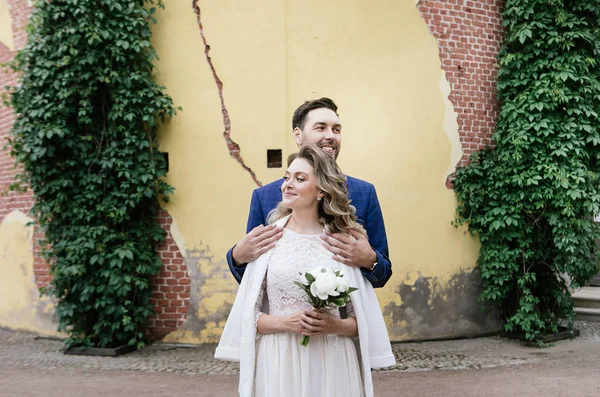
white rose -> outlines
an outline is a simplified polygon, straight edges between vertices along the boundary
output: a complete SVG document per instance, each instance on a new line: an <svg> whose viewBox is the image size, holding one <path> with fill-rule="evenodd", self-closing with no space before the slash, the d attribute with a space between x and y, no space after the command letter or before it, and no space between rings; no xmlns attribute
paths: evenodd
<svg viewBox="0 0 600 397"><path fill-rule="evenodd" d="M308 286L310 284L305 274L300 273L300 281L303 285Z"/></svg>
<svg viewBox="0 0 600 397"><path fill-rule="evenodd" d="M336 291L337 285L337 278L333 272L320 272L316 278L315 282L311 284L311 294L325 301L329 296L339 296L339 292Z"/></svg>
<svg viewBox="0 0 600 397"><path fill-rule="evenodd" d="M340 277L336 277L337 286L336 290L341 293L344 292L346 292L349 288L349 284L346 278L342 276Z"/></svg>
<svg viewBox="0 0 600 397"><path fill-rule="evenodd" d="M307 272L310 274L316 279L322 275L323 274L329 273L333 274L333 271L323 266L318 266Z"/></svg>

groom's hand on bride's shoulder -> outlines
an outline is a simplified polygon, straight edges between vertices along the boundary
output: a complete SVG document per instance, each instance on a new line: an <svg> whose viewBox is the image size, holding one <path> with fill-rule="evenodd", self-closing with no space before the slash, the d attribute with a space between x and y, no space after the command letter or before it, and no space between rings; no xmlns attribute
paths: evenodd
<svg viewBox="0 0 600 397"><path fill-rule="evenodd" d="M236 265L240 265L248 263L254 260L264 253L273 248L277 240L281 239L282 233L282 229L279 228L274 224L266 226L260 225L254 228L237 243L232 252L233 259Z"/></svg>
<svg viewBox="0 0 600 397"><path fill-rule="evenodd" d="M321 235L324 247L334 254L333 259L341 263L351 266L357 267L372 268L377 259L377 255L371 246L366 236L354 231L350 231L351 235L336 233L325 233Z"/></svg>

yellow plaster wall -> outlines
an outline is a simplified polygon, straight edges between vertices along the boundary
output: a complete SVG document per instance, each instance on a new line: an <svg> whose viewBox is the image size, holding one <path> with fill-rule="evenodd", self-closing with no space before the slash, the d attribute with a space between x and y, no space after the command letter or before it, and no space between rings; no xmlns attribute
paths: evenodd
<svg viewBox="0 0 600 397"><path fill-rule="evenodd" d="M14 211L5 217L0 226L0 327L4 327L38 333L42 335L58 335L55 324L52 319L53 311L53 305L46 299L40 299L38 289L35 283L33 268L33 234L32 228L25 225L32 220L20 211Z"/></svg>
<svg viewBox="0 0 600 397"><path fill-rule="evenodd" d="M7 0L0 0L0 43L6 45L10 50L14 50L14 44L12 28L12 21L10 13L10 8Z"/></svg>
<svg viewBox="0 0 600 397"><path fill-rule="evenodd" d="M409 285L420 275L434 278L444 287L455 273L473 269L479 245L463 231L451 227L456 203L453 192L445 188L444 180L461 156L454 110L448 100L449 87L441 70L437 46L412 0L381 0L375 4L366 0L262 0L253 2L221 1L199 1L206 38L211 47L210 55L224 87L223 92L232 125L231 138L241 146L243 158L263 183L281 177L282 169L266 169L266 149L283 149L285 157L295 150L289 126L293 110L304 100L328 95L337 102L343 126L343 149L338 161L347 174L370 181L376 186L385 217L394 275L385 288L377 291L382 308L393 302L400 306L399 285ZM233 300L236 285L225 264L225 251L243 236L251 192L256 187L247 173L231 158L223 138L223 124L217 87L207 63L195 15L188 1L167 2L165 11L160 11L153 41L160 56L157 78L184 110L160 132L162 149L170 153L169 181L178 190L166 208L175 219L185 247L186 262L192 276L192 307L188 324L166 340L192 342L216 342L229 306ZM396 325L390 337L395 340L413 338ZM387 324L392 325L392 315L386 315Z"/></svg>

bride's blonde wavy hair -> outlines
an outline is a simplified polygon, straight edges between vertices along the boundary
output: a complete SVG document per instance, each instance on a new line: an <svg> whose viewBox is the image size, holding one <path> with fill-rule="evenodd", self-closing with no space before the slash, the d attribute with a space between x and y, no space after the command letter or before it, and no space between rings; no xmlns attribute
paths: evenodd
<svg viewBox="0 0 600 397"><path fill-rule="evenodd" d="M288 167L296 158L301 158L307 161L311 166L316 179L316 186L323 194L323 198L319 201L318 208L319 222L329 231L333 233L348 233L352 230L366 236L366 231L357 221L355 206L350 205L346 178L333 158L326 154L315 145L303 145L298 153L290 155L288 159ZM291 209L285 206L281 202L268 214L268 223L271 224L292 213Z"/></svg>

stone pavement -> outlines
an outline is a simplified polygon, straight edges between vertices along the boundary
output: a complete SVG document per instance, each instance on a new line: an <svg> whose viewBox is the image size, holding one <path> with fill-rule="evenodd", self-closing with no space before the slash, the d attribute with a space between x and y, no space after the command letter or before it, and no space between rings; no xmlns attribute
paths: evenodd
<svg viewBox="0 0 600 397"><path fill-rule="evenodd" d="M61 352L63 345L61 341L36 337L31 334L0 329L0 368L41 368L48 370L63 368L68 369L130 370L152 372L168 372L193 375L198 374L209 374L230 375L237 374L239 370L237 363L219 361L213 358L214 346L190 346L156 343L136 352L117 357L105 357L66 355ZM577 321L574 326L582 332L579 337L573 340L556 342L552 347L542 349L523 346L521 342L499 337L491 337L457 340L415 343L397 343L392 345L397 362L396 366L381 371L402 371L453 370L475 368L488 368L536 362L540 360L549 360L553 352L570 351L585 349L588 344L600 345L600 322Z"/></svg>

